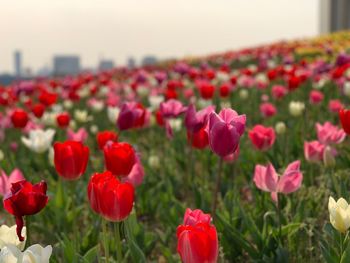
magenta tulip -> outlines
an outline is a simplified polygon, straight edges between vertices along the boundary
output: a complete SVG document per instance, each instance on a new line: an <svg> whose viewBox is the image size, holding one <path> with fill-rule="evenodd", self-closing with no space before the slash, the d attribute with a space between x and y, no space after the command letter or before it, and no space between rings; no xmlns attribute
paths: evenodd
<svg viewBox="0 0 350 263"><path fill-rule="evenodd" d="M244 115L238 115L237 112L231 109L224 109L220 111L219 115L214 112L211 113L209 119L208 132L209 130L209 143L212 151L221 157L227 156L235 152L238 147L240 139L245 130L246 116Z"/></svg>

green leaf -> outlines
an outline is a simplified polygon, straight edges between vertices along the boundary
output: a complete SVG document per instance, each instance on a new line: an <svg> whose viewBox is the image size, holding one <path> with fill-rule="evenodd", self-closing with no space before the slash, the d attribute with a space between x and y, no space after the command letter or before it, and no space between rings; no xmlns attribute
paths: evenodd
<svg viewBox="0 0 350 263"><path fill-rule="evenodd" d="M89 263L95 262L96 259L98 255L98 251L99 245L97 245L91 248L91 249L87 251L83 257L84 262Z"/></svg>

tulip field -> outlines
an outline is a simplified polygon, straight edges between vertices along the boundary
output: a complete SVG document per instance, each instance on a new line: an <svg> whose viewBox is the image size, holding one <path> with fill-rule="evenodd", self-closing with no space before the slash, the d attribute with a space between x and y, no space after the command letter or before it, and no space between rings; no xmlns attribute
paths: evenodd
<svg viewBox="0 0 350 263"><path fill-rule="evenodd" d="M350 32L339 32L315 38L281 42L245 49L161 62L157 65L132 68L121 67L96 74L86 72L72 76L17 81L8 86L0 86L0 193L3 204L0 220L0 262L58 262L170 262L200 263L227 262L350 262L350 139L350 54Z"/></svg>

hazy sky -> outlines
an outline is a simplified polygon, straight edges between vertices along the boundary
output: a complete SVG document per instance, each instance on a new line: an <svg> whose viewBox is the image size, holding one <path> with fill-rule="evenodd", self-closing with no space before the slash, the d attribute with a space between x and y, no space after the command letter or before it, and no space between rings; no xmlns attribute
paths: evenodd
<svg viewBox="0 0 350 263"><path fill-rule="evenodd" d="M318 31L318 0L0 0L0 72L13 72L13 50L18 49L22 50L24 66L37 70L43 66L51 66L53 54L77 54L81 56L83 67L95 67L100 58L111 58L118 64L125 64L126 58L132 55L138 60L147 54L153 54L160 58L175 57L182 57L186 55L197 55L265 43L276 40L316 35Z"/></svg>

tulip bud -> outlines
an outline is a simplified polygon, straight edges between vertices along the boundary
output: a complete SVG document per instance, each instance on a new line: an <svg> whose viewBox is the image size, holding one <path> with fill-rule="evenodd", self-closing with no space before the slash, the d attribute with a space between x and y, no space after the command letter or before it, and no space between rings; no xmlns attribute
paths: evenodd
<svg viewBox="0 0 350 263"><path fill-rule="evenodd" d="M94 125L90 126L90 131L92 134L96 134L98 131L98 126L97 125Z"/></svg>
<svg viewBox="0 0 350 263"><path fill-rule="evenodd" d="M63 105L66 110L67 108L67 110L72 108L73 106L73 104L71 100L64 100Z"/></svg>
<svg viewBox="0 0 350 263"><path fill-rule="evenodd" d="M156 169L160 167L160 162L159 157L155 155L151 155L150 157L149 155L148 162L149 166L154 169Z"/></svg>
<svg viewBox="0 0 350 263"><path fill-rule="evenodd" d="M284 122L277 122L275 126L276 133L279 135L281 135L285 133L286 131L286 126Z"/></svg>
<svg viewBox="0 0 350 263"><path fill-rule="evenodd" d="M325 166L327 167L331 167L335 166L336 162L332 149L330 146L327 146L324 151L323 154L323 161ZM331 176L333 176L332 174Z"/></svg>
<svg viewBox="0 0 350 263"><path fill-rule="evenodd" d="M108 107L107 112L108 118L112 124L116 124L120 111L120 109L116 107Z"/></svg>
<svg viewBox="0 0 350 263"><path fill-rule="evenodd" d="M350 82L346 82L344 85L344 94L349 97L350 97Z"/></svg>
<svg viewBox="0 0 350 263"><path fill-rule="evenodd" d="M249 93L248 90L244 89L241 89L239 93L239 97L243 100L245 100L249 97Z"/></svg>
<svg viewBox="0 0 350 263"><path fill-rule="evenodd" d="M0 150L0 160L1 162L4 158L4 154L2 150Z"/></svg>

